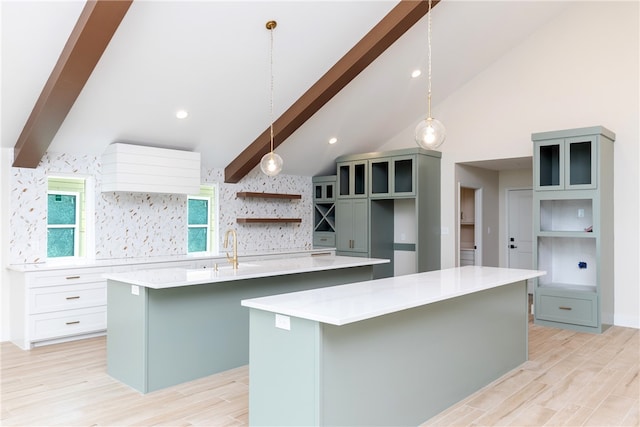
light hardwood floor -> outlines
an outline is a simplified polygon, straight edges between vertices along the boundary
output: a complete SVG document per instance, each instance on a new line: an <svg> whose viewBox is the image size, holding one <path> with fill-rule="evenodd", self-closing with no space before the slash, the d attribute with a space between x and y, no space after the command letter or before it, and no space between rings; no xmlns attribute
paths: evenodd
<svg viewBox="0 0 640 427"><path fill-rule="evenodd" d="M166 389L142 395L106 375L106 341L103 337L22 351L10 343L1 343L1 425L30 426L58 425L99 426L150 425L179 426L203 425L210 426L240 426L248 424L248 367L243 367ZM529 348L529 361L466 399L425 422L424 426L502 425L523 426L541 426L545 425L636 426L640 424L640 385L639 380L640 356L639 330L614 326L600 336L530 325Z"/></svg>

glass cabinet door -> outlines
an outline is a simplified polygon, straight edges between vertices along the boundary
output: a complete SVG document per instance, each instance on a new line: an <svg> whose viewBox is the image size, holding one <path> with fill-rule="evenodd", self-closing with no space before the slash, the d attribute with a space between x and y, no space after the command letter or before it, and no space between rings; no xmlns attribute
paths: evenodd
<svg viewBox="0 0 640 427"><path fill-rule="evenodd" d="M535 147L536 152L534 168L534 182L536 190L596 189L596 143L594 137L587 136L555 140L536 142Z"/></svg>
<svg viewBox="0 0 640 427"><path fill-rule="evenodd" d="M386 159L380 159L370 160L369 164L370 174L370 196L389 196L391 191L390 188L390 161L387 157Z"/></svg>
<svg viewBox="0 0 640 427"><path fill-rule="evenodd" d="M414 184L416 180L415 177L416 173L414 157L410 156L405 157L393 157L393 194L397 196L402 195L415 195L415 188Z"/></svg>
<svg viewBox="0 0 640 427"><path fill-rule="evenodd" d="M537 152L535 156L534 175L534 185L536 190L551 190L564 188L564 145L562 140L557 140L546 142L538 142L534 145Z"/></svg>
<svg viewBox="0 0 640 427"><path fill-rule="evenodd" d="M379 198L415 195L415 167L414 156L395 156L395 157L370 160L369 165L370 196Z"/></svg>
<svg viewBox="0 0 640 427"><path fill-rule="evenodd" d="M366 166L368 165L365 162L361 163L354 163L353 167L354 173L354 189L353 194L359 196L366 196Z"/></svg>
<svg viewBox="0 0 640 427"><path fill-rule="evenodd" d="M334 183L322 182L314 184L314 200L317 202L325 202L334 200Z"/></svg>
<svg viewBox="0 0 640 427"><path fill-rule="evenodd" d="M596 188L596 162L595 149L596 145L593 137L578 137L565 139L565 189L589 189Z"/></svg>
<svg viewBox="0 0 640 427"><path fill-rule="evenodd" d="M368 162L364 160L362 161L357 161L342 163L338 165L338 196L347 197L367 197L367 168Z"/></svg>

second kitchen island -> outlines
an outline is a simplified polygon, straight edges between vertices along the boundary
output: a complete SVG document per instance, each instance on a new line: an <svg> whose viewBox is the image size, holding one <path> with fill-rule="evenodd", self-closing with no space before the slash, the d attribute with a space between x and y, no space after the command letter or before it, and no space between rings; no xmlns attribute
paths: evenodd
<svg viewBox="0 0 640 427"><path fill-rule="evenodd" d="M253 426L415 426L486 385L527 360L527 279L544 275L540 271L468 266L260 298L243 301L243 305L251 308L249 404L249 424Z"/></svg>
<svg viewBox="0 0 640 427"><path fill-rule="evenodd" d="M372 279L373 265L384 263L389 260L324 255L272 260L241 262L238 271L226 266L218 269L195 269L173 268L137 271L128 273L107 274L107 374L143 393L149 392L247 364L249 360L249 310L239 303L244 299L356 282Z"/></svg>

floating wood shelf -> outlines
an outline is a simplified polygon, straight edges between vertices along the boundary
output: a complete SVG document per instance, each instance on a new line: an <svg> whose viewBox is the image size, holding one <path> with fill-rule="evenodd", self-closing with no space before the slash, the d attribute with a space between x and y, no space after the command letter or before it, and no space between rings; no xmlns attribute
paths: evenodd
<svg viewBox="0 0 640 427"><path fill-rule="evenodd" d="M300 223L302 222L301 218L236 218L237 223Z"/></svg>
<svg viewBox="0 0 640 427"><path fill-rule="evenodd" d="M287 194L281 193L247 192L237 192L237 197L242 198L266 198L289 199L301 199L301 194Z"/></svg>

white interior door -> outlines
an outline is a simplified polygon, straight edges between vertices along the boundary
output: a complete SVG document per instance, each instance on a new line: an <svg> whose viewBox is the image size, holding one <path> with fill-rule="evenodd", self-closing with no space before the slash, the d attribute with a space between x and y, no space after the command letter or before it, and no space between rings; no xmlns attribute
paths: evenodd
<svg viewBox="0 0 640 427"><path fill-rule="evenodd" d="M533 232L532 215L533 211L532 200L532 189L507 190L508 220L508 231L507 235L508 241L508 267L512 268L533 269ZM533 292L531 280L528 282L528 290L529 294Z"/></svg>

